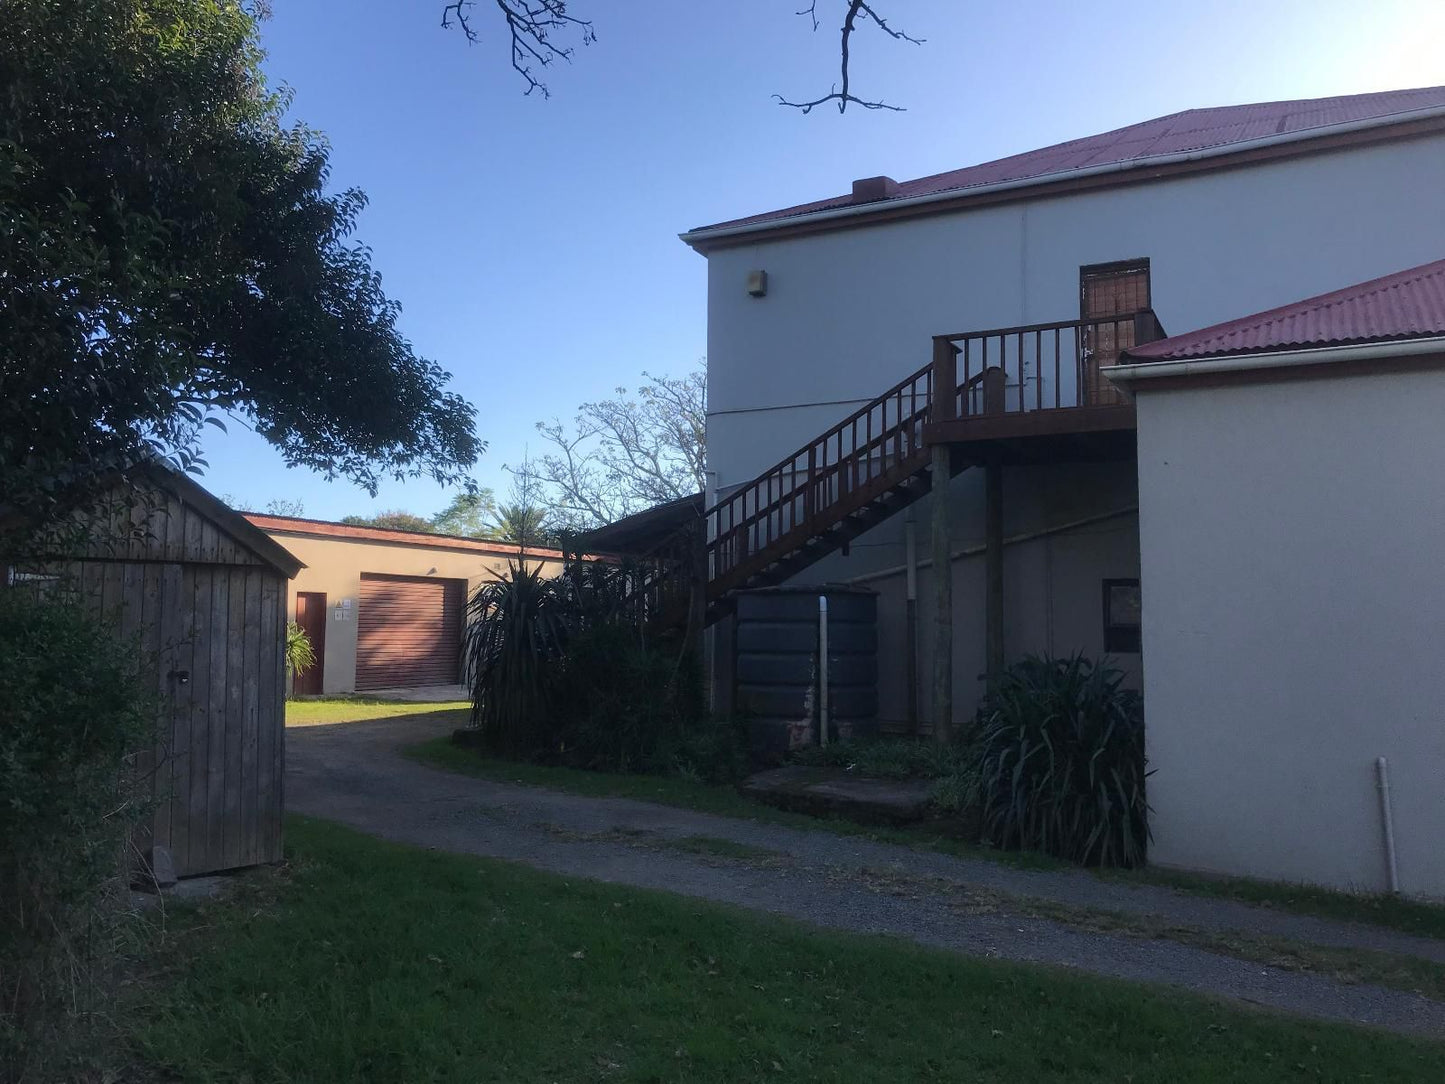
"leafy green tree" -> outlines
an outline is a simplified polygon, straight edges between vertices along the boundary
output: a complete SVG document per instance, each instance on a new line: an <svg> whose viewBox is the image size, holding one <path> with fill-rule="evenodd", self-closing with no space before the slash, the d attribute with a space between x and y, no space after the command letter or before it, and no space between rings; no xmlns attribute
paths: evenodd
<svg viewBox="0 0 1445 1084"><path fill-rule="evenodd" d="M282 121L287 98L265 85L255 0L0 0L0 502L33 526L79 495L98 491L143 456L157 453L194 472L204 467L198 448L204 424L240 417L279 449L288 464L351 480L374 493L379 479L428 476L447 485L461 480L484 446L475 436L471 406L444 389L450 375L416 353L395 327L399 306L384 293L367 249L349 239L366 198L356 189L328 193L328 145L318 132Z"/></svg>
<svg viewBox="0 0 1445 1084"><path fill-rule="evenodd" d="M344 517L340 522L347 525L426 533L436 533L430 519L401 510L388 510L369 517L356 515Z"/></svg>
<svg viewBox="0 0 1445 1084"><path fill-rule="evenodd" d="M474 538L493 538L497 509L494 493L490 488L481 488L473 492L458 493L445 509L433 516L431 523L434 530L439 533Z"/></svg>

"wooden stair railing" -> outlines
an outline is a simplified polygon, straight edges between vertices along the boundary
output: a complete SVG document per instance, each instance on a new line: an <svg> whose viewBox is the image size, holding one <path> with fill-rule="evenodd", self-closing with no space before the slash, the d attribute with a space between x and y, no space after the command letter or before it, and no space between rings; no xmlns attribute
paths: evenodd
<svg viewBox="0 0 1445 1084"><path fill-rule="evenodd" d="M930 487L930 452L924 441L925 423L987 415L1116 406L1126 401L1098 372L1117 358L1120 350L1164 335L1152 310L1109 318L1055 322L934 337L933 361L909 376L749 482L725 496L704 513L707 613L711 618L728 592L743 587L779 582L926 493Z"/></svg>
<svg viewBox="0 0 1445 1084"><path fill-rule="evenodd" d="M714 602L729 590L742 586L782 556L801 547L923 472L930 459L922 437L933 396L933 366L918 370L708 510L707 568L709 602Z"/></svg>

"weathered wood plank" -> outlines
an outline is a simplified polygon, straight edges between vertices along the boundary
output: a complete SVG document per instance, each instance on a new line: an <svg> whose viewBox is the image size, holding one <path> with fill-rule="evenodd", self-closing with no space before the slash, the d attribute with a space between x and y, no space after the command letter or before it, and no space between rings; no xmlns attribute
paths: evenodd
<svg viewBox="0 0 1445 1084"><path fill-rule="evenodd" d="M159 600L160 608L159 622L161 651L158 682L167 701L165 715L169 746L166 781L170 793L168 843L178 873L188 873L190 773L190 732L192 686L188 677L194 670L194 638L190 623L194 599L183 565L172 562L158 567L160 582Z"/></svg>
<svg viewBox="0 0 1445 1084"><path fill-rule="evenodd" d="M152 752L153 763L151 787L156 806L152 820L153 844L170 848L171 792L169 781L169 760L171 744L170 698L165 675L168 668L161 629L162 611L160 594L161 566L154 563L126 565L127 569L136 569L139 574L138 596L135 601L139 642L139 662L142 680L148 679L157 695Z"/></svg>
<svg viewBox="0 0 1445 1084"><path fill-rule="evenodd" d="M241 797L242 750L244 725L245 643L245 570L232 568L223 573L229 580L226 644L226 676L223 723L224 761L220 810L212 809L212 816L219 814L224 826L222 834L224 869L241 865L243 823Z"/></svg>
<svg viewBox="0 0 1445 1084"><path fill-rule="evenodd" d="M280 814L276 773L276 746L281 739L280 729L284 724L284 703L279 695L281 684L277 663L281 648L282 627L278 620L281 601L281 580L270 570L261 571L261 601L259 627L259 650L255 663L258 675L256 776L258 831L256 860L263 862L275 861L280 857L276 845Z"/></svg>
<svg viewBox="0 0 1445 1084"><path fill-rule="evenodd" d="M260 692L260 668L262 664L262 635L261 620L263 577L259 569L248 569L244 574L244 623L242 709L239 721L242 729L239 779L241 819L241 864L254 864L260 860L259 784L258 777L259 728L261 715Z"/></svg>
<svg viewBox="0 0 1445 1084"><path fill-rule="evenodd" d="M224 838L228 661L229 573L224 568L212 567L206 571L211 582L210 669L210 686L207 707L208 750L206 784L207 854L206 862L209 869L225 869Z"/></svg>
<svg viewBox="0 0 1445 1084"><path fill-rule="evenodd" d="M188 562L202 562L201 556L204 520L194 507L186 506L183 511L183 524L184 522L182 550L178 558Z"/></svg>
<svg viewBox="0 0 1445 1084"><path fill-rule="evenodd" d="M191 589L192 627L196 645L193 654L189 724L191 746L188 794L188 869L198 871L210 868L207 807L209 759L209 728L212 675L212 593L213 569L188 565L184 570Z"/></svg>

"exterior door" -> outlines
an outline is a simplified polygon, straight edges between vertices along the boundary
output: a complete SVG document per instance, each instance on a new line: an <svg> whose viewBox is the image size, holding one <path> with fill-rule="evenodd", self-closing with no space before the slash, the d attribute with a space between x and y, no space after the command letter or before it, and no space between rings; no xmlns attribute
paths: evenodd
<svg viewBox="0 0 1445 1084"><path fill-rule="evenodd" d="M306 632L315 656L315 664L303 672L294 676L293 695L320 695L323 690L324 663L327 611L327 595L322 592L296 592L296 623Z"/></svg>
<svg viewBox="0 0 1445 1084"><path fill-rule="evenodd" d="M1142 259L1112 264L1081 267L1081 319L1087 322L1083 330L1082 370L1079 376L1080 406L1123 404L1128 401L1122 392L1100 373L1101 368L1115 363L1120 353L1135 344L1133 315L1151 307L1149 260Z"/></svg>
<svg viewBox="0 0 1445 1084"><path fill-rule="evenodd" d="M362 573L357 624L356 687L358 691L457 684L460 680L460 657L467 581Z"/></svg>

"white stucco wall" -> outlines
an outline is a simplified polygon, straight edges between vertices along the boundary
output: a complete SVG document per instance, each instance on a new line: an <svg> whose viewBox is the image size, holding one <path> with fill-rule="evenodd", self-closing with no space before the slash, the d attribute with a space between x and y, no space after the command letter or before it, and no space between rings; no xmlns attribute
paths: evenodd
<svg viewBox="0 0 1445 1084"><path fill-rule="evenodd" d="M708 256L709 465L722 489L751 478L854 409L929 361L931 335L1078 318L1079 266L1139 257L1151 259L1154 305L1168 332L1183 332L1436 259L1445 248L1445 203L1435 197L1436 180L1445 174L1445 137L1433 137L1103 191L1004 205L774 242L758 241ZM768 296L752 299L744 287L749 269L768 271Z"/></svg>
<svg viewBox="0 0 1445 1084"><path fill-rule="evenodd" d="M1445 475L1445 370L1294 382L1151 390L1141 383L1138 398L1144 653L1154 861L1178 866L1374 890L1385 888L1382 826L1374 775L1375 757L1389 760L1401 887L1409 893L1445 897Z"/></svg>

